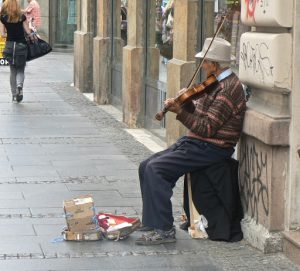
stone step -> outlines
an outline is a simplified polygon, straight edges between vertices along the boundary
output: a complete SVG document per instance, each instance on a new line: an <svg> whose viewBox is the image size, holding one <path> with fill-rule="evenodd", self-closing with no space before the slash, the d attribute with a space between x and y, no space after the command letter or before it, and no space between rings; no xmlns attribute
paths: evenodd
<svg viewBox="0 0 300 271"><path fill-rule="evenodd" d="M285 255L291 260L295 263L300 265L300 230L296 230L298 231L292 231L284 232L283 235L284 236L283 241L283 250Z"/></svg>

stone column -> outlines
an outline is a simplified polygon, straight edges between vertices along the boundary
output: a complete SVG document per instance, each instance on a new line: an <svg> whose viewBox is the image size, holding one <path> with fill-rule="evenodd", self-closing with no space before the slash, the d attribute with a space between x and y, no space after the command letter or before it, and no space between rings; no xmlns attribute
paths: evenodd
<svg viewBox="0 0 300 271"><path fill-rule="evenodd" d="M283 7L281 1L273 1L266 5L259 5L250 13L248 2L242 1L241 16L243 23L252 27L252 31L244 33L240 40L240 55L239 76L242 82L252 87L252 95L247 104L248 108L245 118L239 153L240 169L240 190L245 213L245 218L242 224L245 239L266 253L280 251L282 250L282 234L285 229L289 211L287 202L291 202L287 187L292 187L289 181L289 164L290 140L289 129L291 121L290 94L297 90L292 88L292 51L293 37L287 29L293 26L292 19L293 4L291 0L286 0ZM298 218L294 215L295 221L299 220L299 211ZM296 152L291 156L296 157Z"/></svg>
<svg viewBox="0 0 300 271"><path fill-rule="evenodd" d="M300 27L300 6L298 0L297 3L294 7L295 19L294 29L293 33L294 37L293 46L293 68L292 66L293 74L292 76L293 80L292 84L293 88L291 102L291 114L292 116L290 130L290 181L288 189L289 191L289 200L288 204L290 211L288 215L287 223L288 229L293 229L300 228L300 196L300 144L300 124L299 120L300 112L300 103L299 105L300 97L299 87L300 85L300 56L299 47L300 35L299 31Z"/></svg>
<svg viewBox="0 0 300 271"><path fill-rule="evenodd" d="M74 81L75 87L79 89L82 92L93 92L93 63L92 59L93 55L93 35L94 37L93 28L94 18L93 13L95 6L93 5L95 1L89 0L78 0L77 12L78 16L78 28L74 35Z"/></svg>
<svg viewBox="0 0 300 271"><path fill-rule="evenodd" d="M95 101L99 104L105 104L109 103L109 99L111 76L111 62L110 57L111 53L111 49L110 28L112 23L111 14L111 1L105 0L98 0L97 19L98 23L97 34L93 41L94 45L93 54L93 87L95 96L94 97Z"/></svg>
<svg viewBox="0 0 300 271"><path fill-rule="evenodd" d="M167 97L176 97L180 89L187 87L187 86L194 73L196 68L194 54L195 56L195 48L197 47L198 25L199 5L199 1L195 0L174 0L174 30L173 53L173 59L168 62L167 71L167 80L168 84L167 91ZM167 142L169 146L176 141L186 130L176 119L176 115L170 112L166 114L166 122Z"/></svg>
<svg viewBox="0 0 300 271"><path fill-rule="evenodd" d="M123 120L131 129L142 125L142 120L144 117L144 83L145 61L145 45L146 15L146 1L134 0L128 0L128 43L123 49L123 67L122 76Z"/></svg>
<svg viewBox="0 0 300 271"><path fill-rule="evenodd" d="M286 215L286 231L284 234L284 252L293 261L300 265L300 196L299 198L300 192L300 124L299 120L300 112L300 108L299 104L300 98L300 94L299 90L300 84L300 54L299 49L300 35L299 31L300 27L300 6L299 1L294 1L294 25L292 33L294 37L293 45L292 82L292 90L290 103L291 109L290 139L289 168L289 181L287 187L287 197L286 206L287 210Z"/></svg>

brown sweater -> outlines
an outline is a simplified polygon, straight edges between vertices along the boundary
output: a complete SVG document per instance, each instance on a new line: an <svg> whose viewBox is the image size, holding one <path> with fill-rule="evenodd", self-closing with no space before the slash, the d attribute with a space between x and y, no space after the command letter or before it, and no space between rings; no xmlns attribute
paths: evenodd
<svg viewBox="0 0 300 271"><path fill-rule="evenodd" d="M205 93L198 99L188 106L194 109L184 110L176 116L178 120L189 129L188 136L198 138L204 141L209 142L221 147L231 147L235 146L239 139L242 129L244 116L246 108L246 102L244 92L241 84L237 76L233 73L222 80L212 89ZM194 113L188 113L192 111Z"/></svg>

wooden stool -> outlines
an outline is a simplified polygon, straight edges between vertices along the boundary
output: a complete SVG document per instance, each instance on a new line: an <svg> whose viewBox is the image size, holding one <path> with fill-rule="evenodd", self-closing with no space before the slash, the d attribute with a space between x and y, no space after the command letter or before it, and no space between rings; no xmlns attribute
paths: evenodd
<svg viewBox="0 0 300 271"><path fill-rule="evenodd" d="M201 217L201 216L196 209L192 199L191 179L191 173L187 173L186 175L187 179L188 189L189 205L190 217L190 227L188 228L188 232L191 237L197 239L204 239L208 238L208 237L207 233L200 230L199 226L196 225L199 223L200 223Z"/></svg>

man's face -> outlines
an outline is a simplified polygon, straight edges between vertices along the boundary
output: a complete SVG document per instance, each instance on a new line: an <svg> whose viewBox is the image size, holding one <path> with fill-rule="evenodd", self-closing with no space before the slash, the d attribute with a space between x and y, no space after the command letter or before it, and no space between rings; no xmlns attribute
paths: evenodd
<svg viewBox="0 0 300 271"><path fill-rule="evenodd" d="M215 72L216 72L216 64L213 62L208 60L204 60L203 65L203 67L202 65L204 71L206 74L206 76L208 76Z"/></svg>

